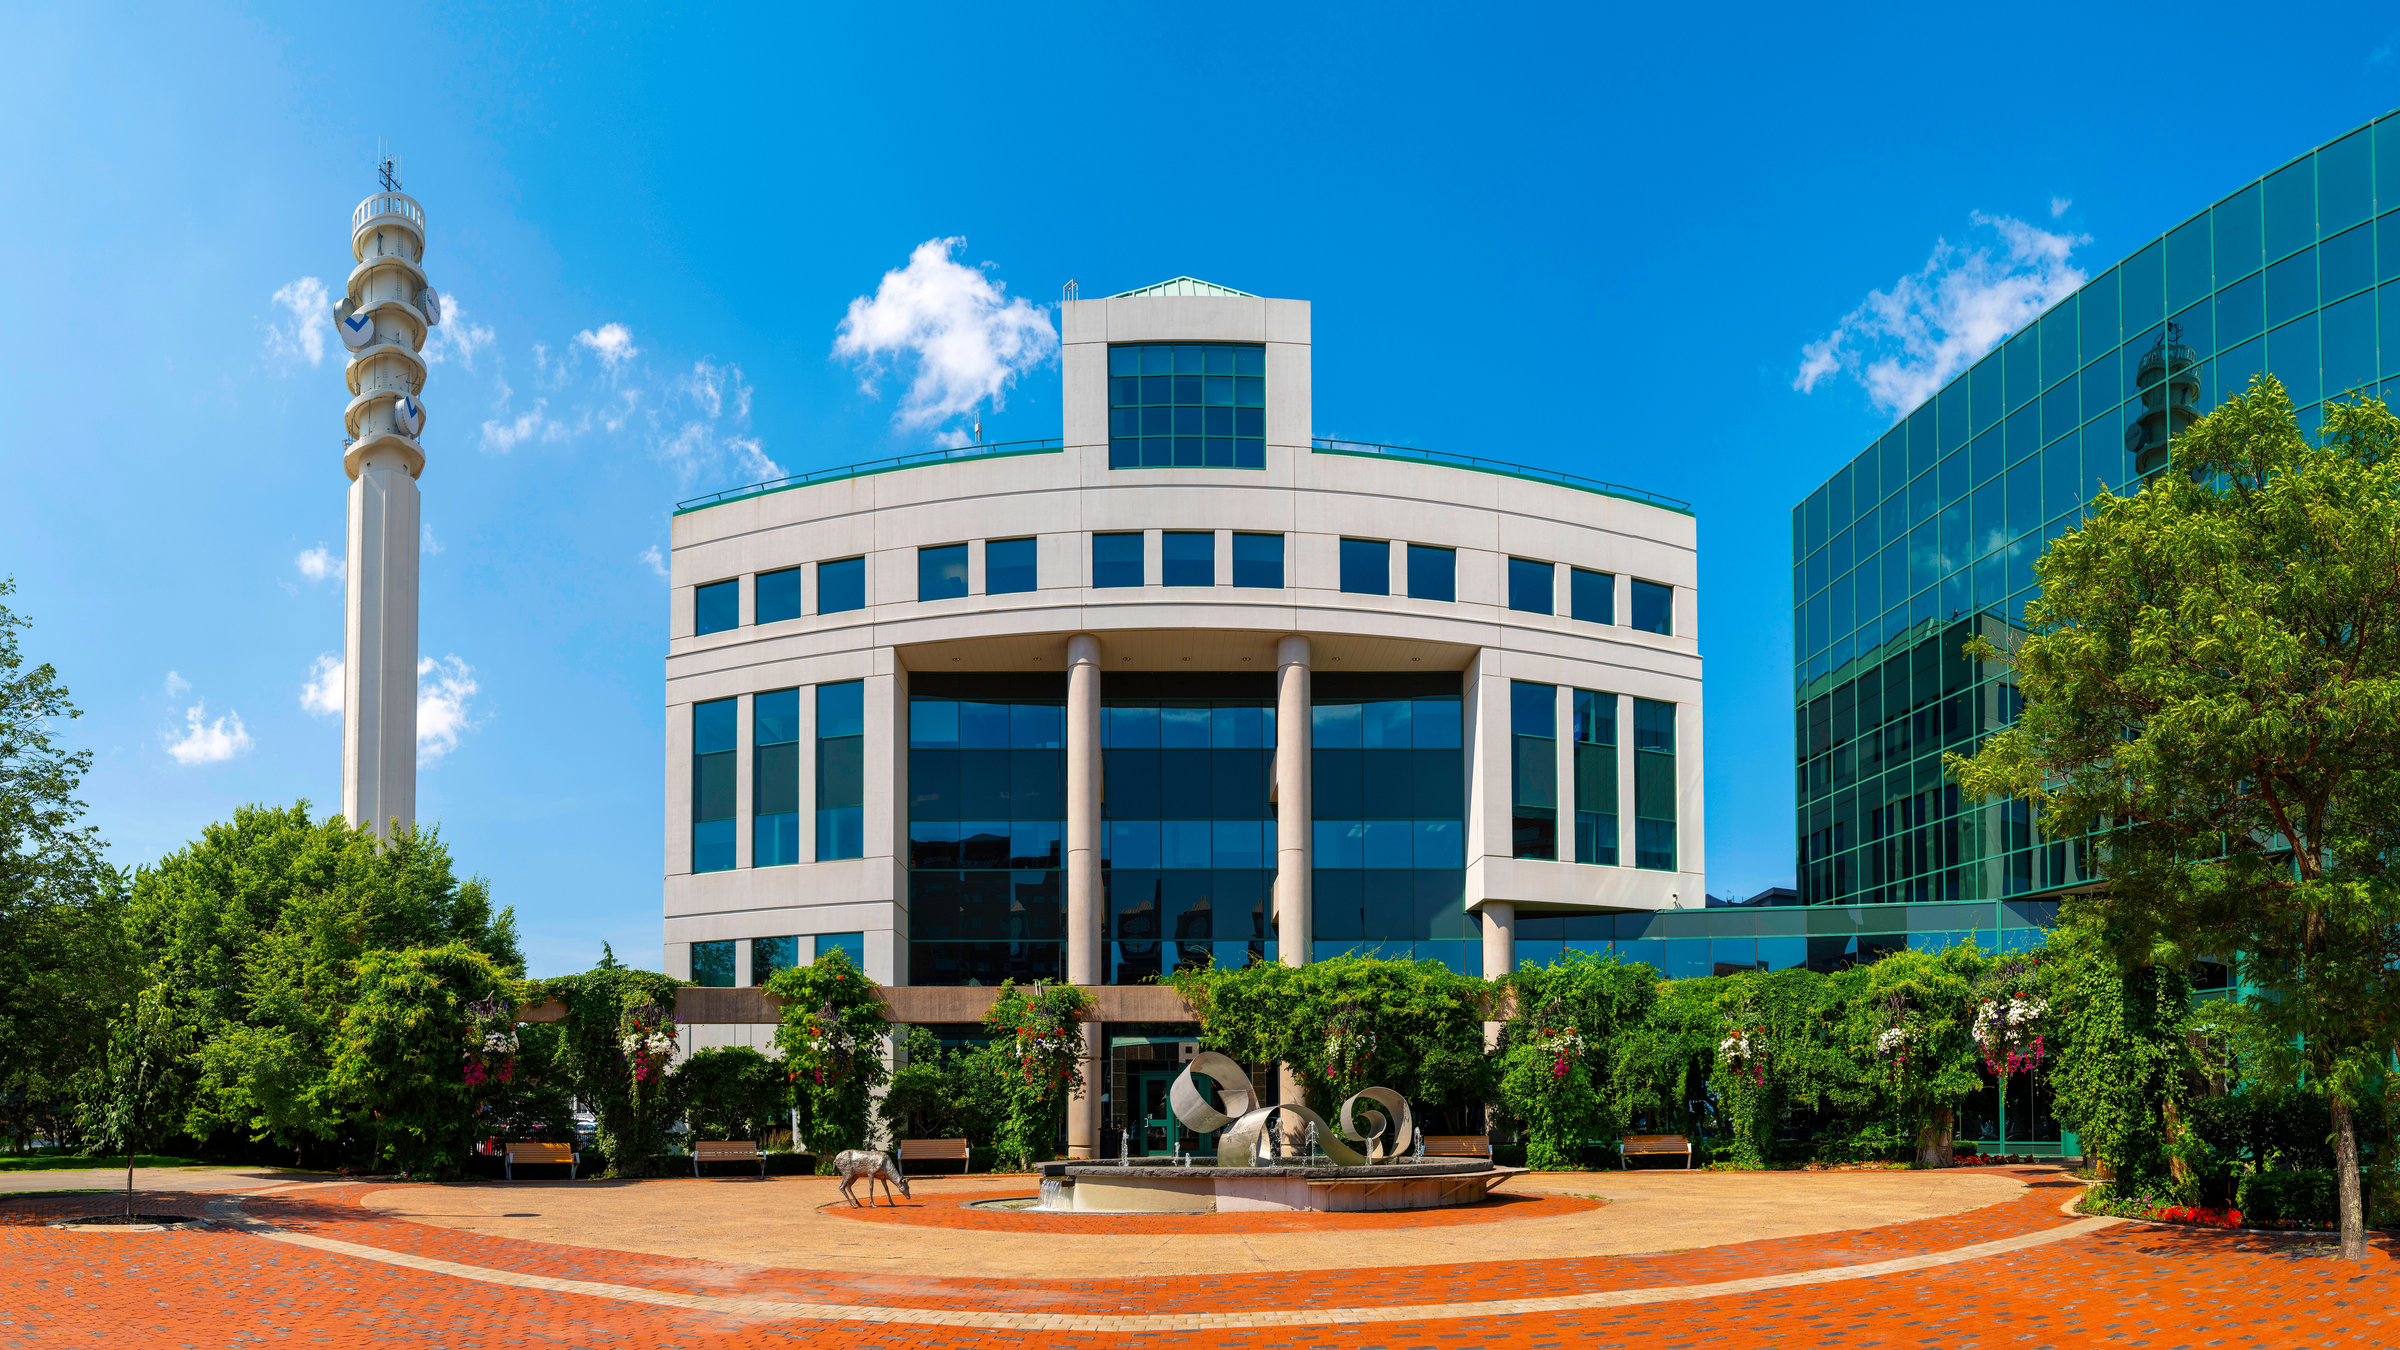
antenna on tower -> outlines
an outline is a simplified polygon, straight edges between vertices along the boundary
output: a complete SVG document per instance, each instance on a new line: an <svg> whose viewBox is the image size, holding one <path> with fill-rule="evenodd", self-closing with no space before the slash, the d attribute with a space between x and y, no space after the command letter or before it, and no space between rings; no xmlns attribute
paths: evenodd
<svg viewBox="0 0 2400 1350"><path fill-rule="evenodd" d="M381 185L385 191L397 192L401 190L400 159L389 150L385 142L379 137L378 146L378 173Z"/></svg>

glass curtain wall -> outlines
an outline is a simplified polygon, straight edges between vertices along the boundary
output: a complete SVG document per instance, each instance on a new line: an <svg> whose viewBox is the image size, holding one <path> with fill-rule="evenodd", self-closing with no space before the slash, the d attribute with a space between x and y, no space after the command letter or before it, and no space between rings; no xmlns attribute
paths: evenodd
<svg viewBox="0 0 2400 1350"><path fill-rule="evenodd" d="M753 866L793 865L803 860L799 857L799 690L791 689L758 694L754 697Z"/></svg>
<svg viewBox="0 0 2400 1350"><path fill-rule="evenodd" d="M693 872L731 870L735 865L737 699L723 699L693 704L692 836Z"/></svg>
<svg viewBox="0 0 2400 1350"><path fill-rule="evenodd" d="M1619 861L1617 718L1617 695L1579 689L1574 691L1575 860L1579 863L1617 865Z"/></svg>
<svg viewBox="0 0 2400 1350"><path fill-rule="evenodd" d="M1266 673L1194 673L1106 672L1102 682L1104 781L1103 884L1107 914L1107 980L1120 985L1213 962L1234 967L1275 958L1270 916L1277 831L1269 799L1276 732L1274 676Z"/></svg>
<svg viewBox="0 0 2400 1350"><path fill-rule="evenodd" d="M2009 722L2017 700L2001 668L1966 662L1959 648L1978 633L2004 646L2034 591L2033 563L2048 542L2080 524L2098 491L2130 492L2165 464L2168 439L2265 372L2276 374L2313 430L2326 400L2368 393L2400 400L2400 119L2389 118L2341 137L2232 193L2098 276L1901 419L1793 511L1797 818L1801 894L1809 903L1972 900L2052 890L2090 879L2088 841L2043 842L2015 829L1999 803L1961 803L1940 777L1937 757Z"/></svg>
<svg viewBox="0 0 2400 1350"><path fill-rule="evenodd" d="M849 681L816 686L816 861L858 858L863 855L863 682Z"/></svg>
<svg viewBox="0 0 2400 1350"><path fill-rule="evenodd" d="M1049 673L927 673L911 679L909 717L909 982L920 985L995 985L1007 979L1057 981L1064 976L1065 675Z"/></svg>
<svg viewBox="0 0 2400 1350"><path fill-rule="evenodd" d="M1394 958L1434 959L1468 975L1481 973L1481 920L1464 909L1465 830L1460 680L1456 674L1318 674L1312 679L1313 875L1314 960L1354 950Z"/></svg>

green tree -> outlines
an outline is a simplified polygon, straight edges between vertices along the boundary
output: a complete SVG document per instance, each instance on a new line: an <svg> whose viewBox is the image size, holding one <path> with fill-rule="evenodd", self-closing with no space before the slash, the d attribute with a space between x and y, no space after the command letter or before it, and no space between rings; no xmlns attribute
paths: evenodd
<svg viewBox="0 0 2400 1350"><path fill-rule="evenodd" d="M1036 984L1021 987L1012 979L1003 983L998 1000L985 1016L984 1027L996 1034L983 1053L990 1072L1000 1081L1002 1112L995 1124L993 1148L997 1157L1014 1157L1021 1169L1051 1158L1071 1097L1084 1086L1081 1065L1084 1049L1081 1015L1091 1006L1087 996L1073 986Z"/></svg>
<svg viewBox="0 0 2400 1350"><path fill-rule="evenodd" d="M134 957L124 922L126 879L106 863L97 830L79 823L85 806L73 796L91 763L90 751L68 751L56 737L57 724L80 716L52 665L26 666L17 634L30 623L0 603L0 1098L7 1099L11 1144L22 1149L37 1128L56 1135L67 1118L79 1077L100 1060L109 1028L133 986ZM0 602L15 592L13 580L0 578Z"/></svg>
<svg viewBox="0 0 2400 1350"><path fill-rule="evenodd" d="M324 1094L356 1111L373 1146L375 1166L412 1174L453 1172L468 1153L476 1133L476 1094L464 1071L482 1036L471 1004L512 995L514 981L483 952L460 940L437 947L370 950L362 957Z"/></svg>
<svg viewBox="0 0 2400 1350"><path fill-rule="evenodd" d="M1853 1072L1845 1084L1827 1086L1824 1096L1838 1111L1855 1116L1888 1116L1913 1142L1916 1166L1937 1168L1951 1165L1957 1105L1980 1087L1979 1052L1973 1031L1976 983L1988 962L1970 943L1938 952L1898 951L1870 964L1825 976L1826 1006L1833 1039Z"/></svg>
<svg viewBox="0 0 2400 1350"><path fill-rule="evenodd" d="M782 1001L782 1020L775 1037L791 1076L801 1129L820 1173L831 1173L836 1153L869 1145L869 1113L873 1095L888 1079L889 1030L878 988L838 948L821 953L811 964L777 971L768 984L769 992Z"/></svg>
<svg viewBox="0 0 2400 1350"><path fill-rule="evenodd" d="M913 1025L906 1030L902 1054L877 1108L888 1138L967 1138L978 1156L992 1156L997 1122L1007 1113L1006 1084L995 1069L990 1047L978 1045L944 1050L930 1028Z"/></svg>
<svg viewBox="0 0 2400 1350"><path fill-rule="evenodd" d="M1490 1100L1493 1086L1492 1066L1485 1053L1483 1026L1495 997L1490 982L1459 974L1437 961L1400 961L1345 955L1299 967L1268 963L1177 971L1172 983L1199 1015L1205 1045L1243 1063L1280 1062L1290 1067L1310 1107L1331 1121L1341 1101L1362 1085L1381 1085L1399 1092L1415 1105L1467 1110Z"/></svg>
<svg viewBox="0 0 2400 1350"><path fill-rule="evenodd" d="M789 1075L782 1065L750 1047L724 1047L695 1052L674 1070L670 1087L676 1101L686 1116L695 1140L763 1140L770 1131L783 1125L791 1103Z"/></svg>
<svg viewBox="0 0 2400 1350"><path fill-rule="evenodd" d="M659 1029L659 1010L672 1009L680 982L666 975L624 967L604 948L603 964L588 972L544 980L526 990L527 999L557 999L564 1007L557 1040L557 1061L578 1096L597 1117L597 1141L617 1176L646 1176L674 1118L674 1100L661 1083L653 1084L640 1077L641 1062L626 1043L629 1019L643 1023L647 1031Z"/></svg>
<svg viewBox="0 0 2400 1350"><path fill-rule="evenodd" d="M368 954L464 942L512 977L523 972L511 910L494 913L482 879L456 880L447 850L432 827L402 831L380 847L371 829L349 826L337 816L314 819L305 800L288 808L245 806L184 849L137 873L132 890L130 925L144 958L141 981L168 990L170 1009L184 1020L201 1070L184 1125L196 1137L227 1129L299 1150L348 1136L366 1108L337 1088L332 1070Z"/></svg>
<svg viewBox="0 0 2400 1350"><path fill-rule="evenodd" d="M2036 803L2045 833L2068 838L2105 821L2098 927L2125 968L2186 966L2198 956L2232 951L2278 1033L2305 1047L2308 1081L2327 1096L2334 1119L2344 1256L2365 1258L2355 1109L2376 1095L2395 1037L2400 980L2400 586L2400 422L2375 399L2327 405L2319 437L2304 437L2282 385L2265 375L2175 441L2172 468L2129 499L2102 493L2083 527L2055 540L2037 566L2043 591L2026 611L2028 635L2007 655L1982 642L1972 654L2010 667L2027 709L1972 758L1945 761L1970 798L2013 796Z"/></svg>
<svg viewBox="0 0 2400 1350"><path fill-rule="evenodd" d="M176 1117L190 1086L188 1028L170 1011L160 990L145 990L123 1008L110 1033L96 1091L89 1102L88 1134L103 1148L123 1151L128 1162L124 1214L132 1217L134 1166L139 1155L176 1131Z"/></svg>
<svg viewBox="0 0 2400 1350"><path fill-rule="evenodd" d="M1515 1012L1502 1029L1496 1063L1498 1095L1503 1109L1521 1125L1526 1141L1528 1166L1541 1170L1562 1170L1580 1166L1586 1142L1614 1137L1624 1131L1628 1102L1620 1089L1627 1030L1644 1022L1657 1002L1659 981L1654 968L1576 950L1546 968L1527 963L1506 979Z"/></svg>

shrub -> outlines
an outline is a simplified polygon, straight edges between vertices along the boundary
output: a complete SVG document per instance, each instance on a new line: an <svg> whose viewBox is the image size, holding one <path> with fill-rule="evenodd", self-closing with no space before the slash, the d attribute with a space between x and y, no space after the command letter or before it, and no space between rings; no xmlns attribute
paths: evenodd
<svg viewBox="0 0 2400 1350"><path fill-rule="evenodd" d="M725 1047L696 1052L674 1070L668 1089L687 1120L695 1140L762 1140L769 1131L783 1125L790 1102L789 1074L781 1065L750 1047Z"/></svg>
<svg viewBox="0 0 2400 1350"><path fill-rule="evenodd" d="M767 989L784 1003L775 1043L783 1050L803 1139L820 1172L830 1174L836 1154L869 1143L869 1110L874 1093L890 1076L885 1060L890 1036L877 987L837 948L819 955L811 964L777 971Z"/></svg>
<svg viewBox="0 0 2400 1350"><path fill-rule="evenodd" d="M2330 1228L2338 1223L2339 1210L2332 1171L2266 1171L2241 1177L2237 1184L2234 1208L2242 1212L2250 1226Z"/></svg>

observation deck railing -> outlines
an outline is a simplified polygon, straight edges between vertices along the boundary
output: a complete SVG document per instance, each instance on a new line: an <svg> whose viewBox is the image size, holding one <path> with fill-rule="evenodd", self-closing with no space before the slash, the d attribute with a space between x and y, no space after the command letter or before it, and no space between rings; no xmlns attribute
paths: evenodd
<svg viewBox="0 0 2400 1350"><path fill-rule="evenodd" d="M369 197L354 211L354 232L372 220L396 217L411 223L422 233L425 226L424 214L420 205L405 193L385 192Z"/></svg>
<svg viewBox="0 0 2400 1350"><path fill-rule="evenodd" d="M1409 447L1325 438L1312 439L1313 453L1404 459L1551 484L1650 505L1688 515L1695 514L1689 502L1649 491L1551 470L1448 452Z"/></svg>
<svg viewBox="0 0 2400 1350"><path fill-rule="evenodd" d="M734 488L677 502L674 515L730 502L811 485L954 461L1064 452L1061 438L1037 439L923 451L855 465L824 469Z"/></svg>

